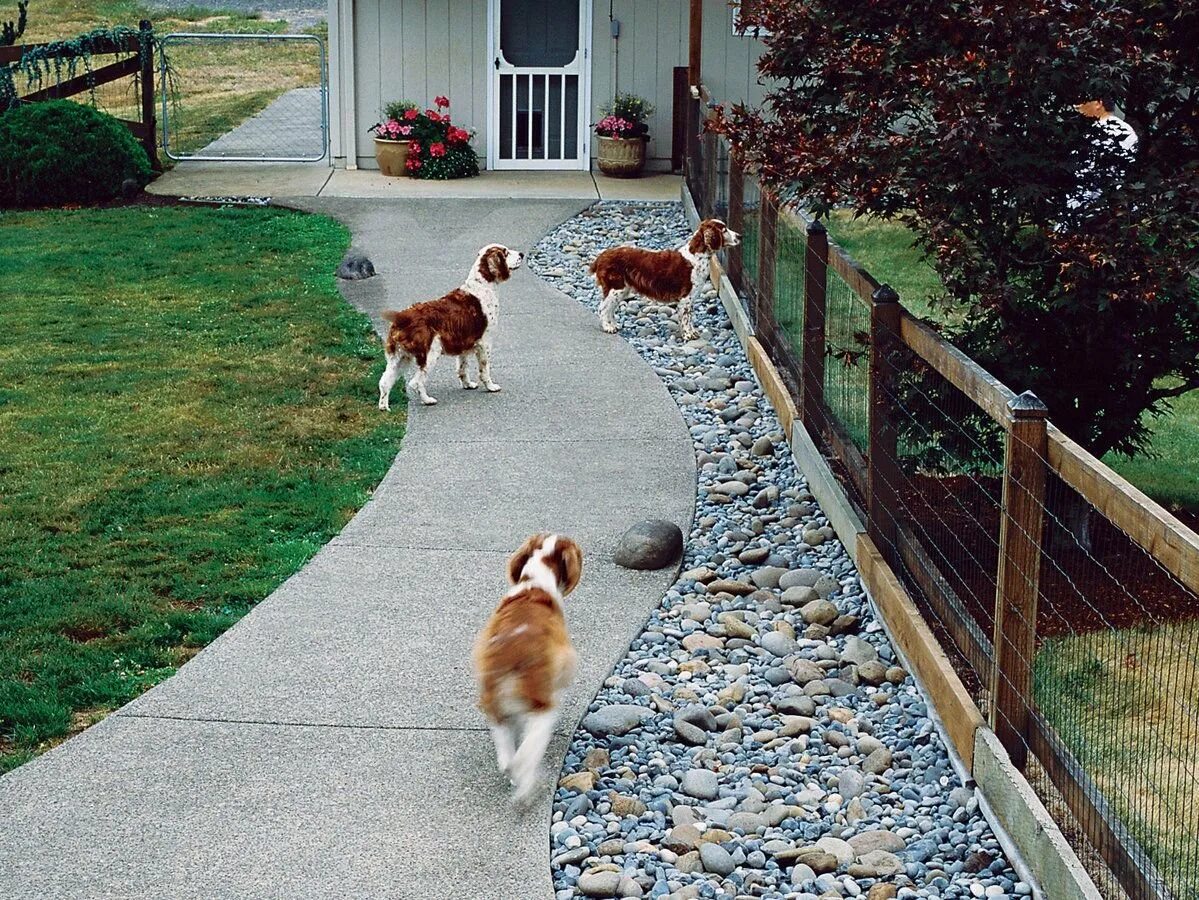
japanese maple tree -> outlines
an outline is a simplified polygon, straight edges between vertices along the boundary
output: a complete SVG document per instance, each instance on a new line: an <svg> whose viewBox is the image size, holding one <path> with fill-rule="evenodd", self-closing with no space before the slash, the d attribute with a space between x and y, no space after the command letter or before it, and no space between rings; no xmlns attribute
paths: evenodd
<svg viewBox="0 0 1199 900"><path fill-rule="evenodd" d="M729 136L739 157L769 186L821 216L837 205L906 223L943 281L949 337L1016 390L1032 389L1048 406L1056 423L1095 453L1143 451L1147 443L1146 413L1163 413L1170 398L1199 386L1199 6L1185 2L1091 2L1067 4L1042 0L912 3L896 0L755 0L751 12L767 46L758 67L769 89L762 107L724 109L715 127ZM1074 110L1076 104L1097 98L1112 100L1140 138L1129 158L1095 140L1094 121Z"/></svg>

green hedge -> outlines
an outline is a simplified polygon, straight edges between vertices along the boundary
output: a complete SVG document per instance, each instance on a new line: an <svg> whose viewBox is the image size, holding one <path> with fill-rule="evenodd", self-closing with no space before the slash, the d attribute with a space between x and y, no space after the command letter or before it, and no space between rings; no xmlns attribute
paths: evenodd
<svg viewBox="0 0 1199 900"><path fill-rule="evenodd" d="M65 100L24 104L0 115L0 207L50 206L71 203L87 204L108 200L120 195L126 182L131 180L140 188L148 182L152 171L145 151L125 126L116 119L91 107Z"/></svg>

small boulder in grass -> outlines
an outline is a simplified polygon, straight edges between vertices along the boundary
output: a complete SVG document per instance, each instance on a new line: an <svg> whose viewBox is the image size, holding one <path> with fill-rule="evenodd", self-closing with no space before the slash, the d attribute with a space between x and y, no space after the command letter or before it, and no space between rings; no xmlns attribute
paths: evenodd
<svg viewBox="0 0 1199 900"><path fill-rule="evenodd" d="M370 259L361 253L349 252L339 266L336 275L343 280L360 280L372 277L376 274L373 264Z"/></svg>
<svg viewBox="0 0 1199 900"><path fill-rule="evenodd" d="M633 526L622 535L614 555L614 562L622 567L641 570L662 569L674 563L681 557L683 549L683 536L679 527L672 522L661 520L646 520Z"/></svg>

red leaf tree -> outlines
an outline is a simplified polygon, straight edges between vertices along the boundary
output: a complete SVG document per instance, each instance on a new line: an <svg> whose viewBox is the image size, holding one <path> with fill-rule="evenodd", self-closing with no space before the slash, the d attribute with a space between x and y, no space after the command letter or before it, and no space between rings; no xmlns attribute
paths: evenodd
<svg viewBox="0 0 1199 900"><path fill-rule="evenodd" d="M1188 2L1057 3L1052 0L988 0L966 3L911 3L901 0L755 0L753 14L766 35L760 70L770 88L762 107L724 110L716 125L732 142L735 152L765 183L820 216L838 206L906 223L944 283L949 337L1017 390L1032 389L1047 403L1057 424L1096 453L1143 451L1147 442L1146 414L1164 413L1170 398L1199 386L1199 8ZM1096 121L1079 114L1074 105L1097 98L1113 101L1140 137L1131 155L1096 137Z"/></svg>

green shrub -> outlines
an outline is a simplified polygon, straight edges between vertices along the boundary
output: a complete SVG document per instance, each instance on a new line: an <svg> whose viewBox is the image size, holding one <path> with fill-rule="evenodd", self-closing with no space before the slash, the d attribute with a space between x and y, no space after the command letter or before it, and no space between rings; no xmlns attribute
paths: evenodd
<svg viewBox="0 0 1199 900"><path fill-rule="evenodd" d="M87 106L69 101L61 100L22 105L0 116L0 207L61 205L67 203L91 203L112 199L120 194L125 183L131 180L141 187L148 182L151 172L146 152L128 130L113 117Z"/></svg>

